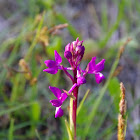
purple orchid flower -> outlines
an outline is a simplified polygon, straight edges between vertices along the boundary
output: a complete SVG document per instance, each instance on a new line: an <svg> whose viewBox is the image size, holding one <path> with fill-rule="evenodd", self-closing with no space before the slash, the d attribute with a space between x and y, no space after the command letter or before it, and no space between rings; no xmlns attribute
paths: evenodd
<svg viewBox="0 0 140 140"><path fill-rule="evenodd" d="M73 121L76 127L76 115L77 105L78 93L78 89L81 85L86 83L86 78L85 78L87 74L95 74L95 77L96 81L98 84L102 82L105 78L103 74L101 72L104 68L105 59L103 59L98 63L97 64L95 63L96 57L92 57L91 61L88 64L86 69L84 70L83 71L80 67L80 63L83 57L85 51L85 47L81 44L83 44L83 41L79 41L78 37L75 42L74 40L73 42L66 45L64 53L65 58L67 59L70 65L70 67L65 67L62 65L59 64L62 62L62 58L61 57L56 50L54 51L55 59L56 60L47 60L44 62L48 68L43 70L45 72L52 74L56 74L58 71L58 69L61 69L71 80L73 84L69 91L63 90L64 92L62 93L60 89L55 87L49 87L50 89L56 97L58 99L49 100L53 107L54 106L56 107L55 114L55 118L64 116L63 115L63 111L61 107L63 103L66 99L68 96L73 99L73 111L71 115L72 115ZM73 73L73 75L72 75L67 71L71 70Z"/></svg>
<svg viewBox="0 0 140 140"><path fill-rule="evenodd" d="M66 93L62 93L60 89L58 88L49 86L49 88L53 93L56 97L58 99L50 100L50 102L51 102L53 106L57 107L61 106L64 101L67 97L67 94Z"/></svg>
<svg viewBox="0 0 140 140"><path fill-rule="evenodd" d="M43 70L45 72L52 74L56 74L58 71L58 69L61 69L60 63L62 62L62 58L61 57L55 49L54 56L55 54L55 61L53 60L45 60L44 62L48 68Z"/></svg>
<svg viewBox="0 0 140 140"><path fill-rule="evenodd" d="M49 86L49 88L53 93L56 97L58 99L50 100L50 104L51 102L53 107L54 105L56 108L55 117L58 117L63 116L63 110L61 108L62 103L66 100L67 96L67 94L66 93L62 93L60 89L58 88Z"/></svg>
<svg viewBox="0 0 140 140"><path fill-rule="evenodd" d="M103 59L97 64L95 63L96 57L93 57L89 63L88 64L86 70L86 74L83 75L86 75L87 73L91 74L95 74L95 77L96 81L98 84L102 82L103 80L104 79L105 79L104 75L101 73L100 73L104 68L105 59Z"/></svg>

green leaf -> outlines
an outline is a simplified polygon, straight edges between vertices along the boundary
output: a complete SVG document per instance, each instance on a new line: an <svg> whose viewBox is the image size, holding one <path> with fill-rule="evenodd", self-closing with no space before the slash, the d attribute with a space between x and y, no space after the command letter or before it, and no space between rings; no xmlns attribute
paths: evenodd
<svg viewBox="0 0 140 140"><path fill-rule="evenodd" d="M37 129L36 128L35 132L38 139L39 140L41 140L41 138Z"/></svg>
<svg viewBox="0 0 140 140"><path fill-rule="evenodd" d="M85 57L91 55L92 54L93 55L99 52L100 50L100 48L99 48L97 43L92 39L88 39L84 40L83 44L85 47L85 55L84 53Z"/></svg>
<svg viewBox="0 0 140 140"><path fill-rule="evenodd" d="M54 39L53 37L52 43L50 45L46 47L47 54L49 54L49 56L54 57L54 50L57 50L58 52L59 53L61 49L62 43L62 39L59 37L55 37Z"/></svg>
<svg viewBox="0 0 140 140"><path fill-rule="evenodd" d="M101 49L102 48L105 47L107 43L113 34L118 28L121 21L124 15L125 1L126 0L122 0L119 4L119 8L118 6L119 11L118 16L115 23L114 22L113 26L110 27L107 33L107 35L105 32L105 37L104 38L100 43L99 45Z"/></svg>
<svg viewBox="0 0 140 140"><path fill-rule="evenodd" d="M115 77L113 77L110 81L108 88L111 96L115 96L117 93L119 96L120 90L120 85L118 79Z"/></svg>
<svg viewBox="0 0 140 140"><path fill-rule="evenodd" d="M13 140L14 138L13 139L14 135L13 136L14 128L14 119L11 119L10 124L9 132L8 136L8 140Z"/></svg>
<svg viewBox="0 0 140 140"><path fill-rule="evenodd" d="M84 102L87 97L90 90L88 89L84 96L77 109L77 118L78 116L78 115L83 106Z"/></svg>
<svg viewBox="0 0 140 140"><path fill-rule="evenodd" d="M32 105L31 106L31 116L32 120L36 122L39 121L41 112L41 108L39 102L38 101L34 101Z"/></svg>
<svg viewBox="0 0 140 140"><path fill-rule="evenodd" d="M108 87L109 91L109 92L111 96L114 100L114 104L117 112L119 110L119 106L118 106L120 98L120 84L117 78L115 77L111 79Z"/></svg>
<svg viewBox="0 0 140 140"><path fill-rule="evenodd" d="M0 116L4 115L5 114L9 114L10 113L18 110L29 106L33 104L33 102L29 102L31 103L25 103L17 105L16 106L9 109L5 109L1 111L0 112Z"/></svg>
<svg viewBox="0 0 140 140"><path fill-rule="evenodd" d="M72 137L72 133L70 129L69 125L66 119L65 120L65 124L69 138L69 140L73 140Z"/></svg>
<svg viewBox="0 0 140 140"><path fill-rule="evenodd" d="M60 19L60 22L67 23L70 25L67 27L70 33L75 40L77 37L80 37L80 35L77 31L72 25L64 16L63 14L57 13L56 15L56 19L57 17L59 21Z"/></svg>
<svg viewBox="0 0 140 140"><path fill-rule="evenodd" d="M38 36L40 35L40 31L43 25L44 19L44 13L42 17L42 18L39 23L38 25L36 34L33 40L33 41L30 46L27 53L26 54L25 58L24 58L27 62L29 60L35 47L37 43Z"/></svg>

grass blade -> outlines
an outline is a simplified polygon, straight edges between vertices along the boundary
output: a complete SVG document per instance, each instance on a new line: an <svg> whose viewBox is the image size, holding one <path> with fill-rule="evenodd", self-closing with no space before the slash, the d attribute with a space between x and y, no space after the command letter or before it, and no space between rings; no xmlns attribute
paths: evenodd
<svg viewBox="0 0 140 140"><path fill-rule="evenodd" d="M72 133L70 129L69 125L66 119L65 120L65 124L69 138L69 140L73 140L72 137Z"/></svg>
<svg viewBox="0 0 140 140"><path fill-rule="evenodd" d="M8 114L15 111L29 106L33 104L33 102L30 103L26 104L28 103L24 104L26 103L17 105L14 107L9 109L5 109L1 111L0 112L0 116L7 114Z"/></svg>
<svg viewBox="0 0 140 140"><path fill-rule="evenodd" d="M79 113L82 108L83 105L85 100L87 97L90 90L88 89L84 96L77 109L77 117Z"/></svg>
<svg viewBox="0 0 140 140"><path fill-rule="evenodd" d="M13 136L14 128L14 119L11 119L10 124L9 132L8 136L8 140L13 140L14 138L13 139L14 135Z"/></svg>

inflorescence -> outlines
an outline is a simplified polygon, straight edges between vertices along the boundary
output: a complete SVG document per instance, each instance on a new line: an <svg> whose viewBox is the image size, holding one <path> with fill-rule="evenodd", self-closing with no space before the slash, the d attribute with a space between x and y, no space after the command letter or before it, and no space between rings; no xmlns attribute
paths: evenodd
<svg viewBox="0 0 140 140"><path fill-rule="evenodd" d="M85 78L87 74L94 74L97 84L101 83L105 78L103 74L101 72L104 68L105 59L103 59L97 64L95 63L96 57L92 57L91 61L88 64L85 70L82 70L80 67L80 63L83 57L85 51L85 47L82 45L83 41L79 41L77 37L76 41L73 41L70 45L70 43L66 45L64 53L64 56L68 61L70 65L70 67L65 67L61 64L62 60L61 56L60 56L56 50L54 51L55 59L56 60L45 60L45 62L44 62L48 68L43 70L43 71L51 74L55 74L57 73L59 69L64 71L66 75L70 78L73 84L70 90L69 91L63 90L63 92L58 88L50 86L49 87L49 88L53 93L56 97L58 99L50 100L50 103L52 103L52 105L56 107L55 116L55 118L63 116L63 111L61 107L63 103L66 99L68 96L74 98L75 98L75 96L72 91L77 87L81 87L79 86L86 83L86 78ZM73 71L73 76L68 72L69 71Z"/></svg>

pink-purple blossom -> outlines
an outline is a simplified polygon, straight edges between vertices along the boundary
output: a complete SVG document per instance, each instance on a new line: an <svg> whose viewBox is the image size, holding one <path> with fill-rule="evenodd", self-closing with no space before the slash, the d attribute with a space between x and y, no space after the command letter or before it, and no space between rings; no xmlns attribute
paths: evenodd
<svg viewBox="0 0 140 140"><path fill-rule="evenodd" d="M88 74L86 73L91 74L95 74L95 77L96 81L98 84L102 82L103 80L104 79L105 79L104 75L101 73L100 73L104 68L105 59L103 59L97 64L95 63L96 57L92 57L91 61L88 63L85 73Z"/></svg>
<svg viewBox="0 0 140 140"><path fill-rule="evenodd" d="M101 72L104 68L105 59L103 59L98 63L97 64L95 63L96 57L92 57L91 61L88 64L85 70L81 69L80 64L83 57L84 56L85 48L83 45L83 41L79 41L79 38L77 38L75 42L74 40L73 42L66 45L65 47L64 56L68 61L70 65L70 67L65 67L61 64L59 63L62 63L62 59L61 57L56 50L54 51L55 59L56 60L45 60L45 62L44 62L48 68L43 70L45 72L52 74L56 74L58 71L58 69L62 70L71 80L73 84L70 90L68 91L62 90L65 92L60 92L62 91L58 88L49 86L50 89L56 97L58 99L49 100L53 107L54 106L56 107L55 116L56 118L59 117L63 116L63 111L61 107L63 103L69 95L70 97L75 96L76 99L77 97L78 92L77 94L73 94L73 90L77 87L77 88L86 83L86 75L89 74L93 74L95 75L95 79L97 83L98 84L102 82L105 78L103 74ZM72 76L69 72L70 70L73 71L73 75Z"/></svg>
<svg viewBox="0 0 140 140"><path fill-rule="evenodd" d="M62 109L61 106L60 107L56 107L55 114L55 118L60 117L64 116L62 115L64 114Z"/></svg>
<svg viewBox="0 0 140 140"><path fill-rule="evenodd" d="M44 62L48 68L43 70L45 72L52 74L56 74L58 71L58 69L61 69L60 64L62 62L62 58L61 57L55 49L54 55L55 53L55 61L53 60L45 60Z"/></svg>
<svg viewBox="0 0 140 140"><path fill-rule="evenodd" d="M50 100L50 103L52 103L52 105L56 107L55 117L58 117L63 115L63 110L61 108L62 103L66 100L67 96L67 94L66 93L62 93L60 89L58 88L49 86L49 88L56 97L57 99Z"/></svg>

